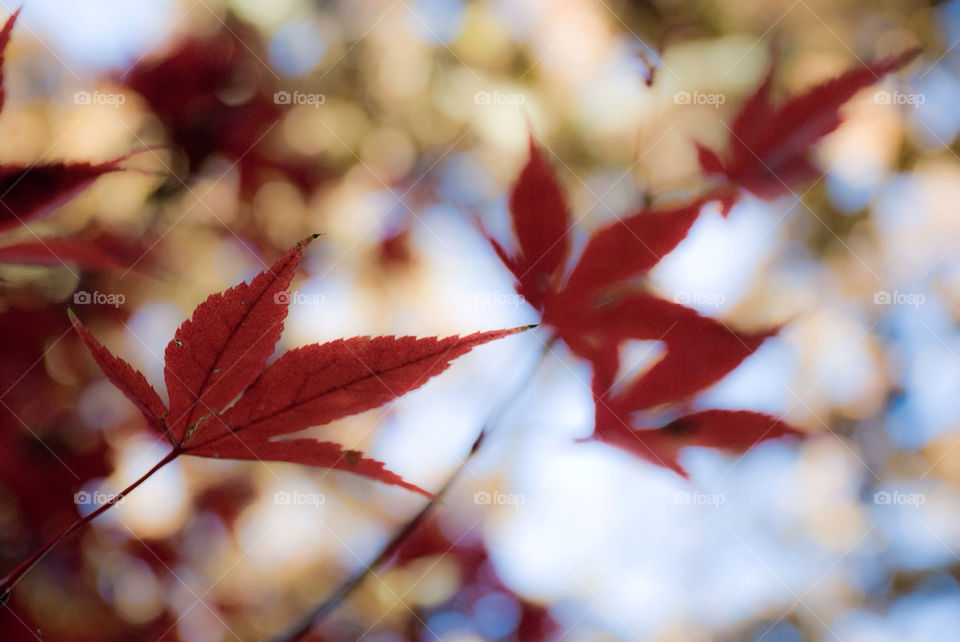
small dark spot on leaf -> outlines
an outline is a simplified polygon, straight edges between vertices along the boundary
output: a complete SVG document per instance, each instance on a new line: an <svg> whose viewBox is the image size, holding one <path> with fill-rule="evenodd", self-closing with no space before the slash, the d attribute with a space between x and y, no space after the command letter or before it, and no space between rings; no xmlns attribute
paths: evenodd
<svg viewBox="0 0 960 642"><path fill-rule="evenodd" d="M352 466L356 466L359 462L362 457L362 453L360 451L352 450L347 450L345 453L345 457L348 463Z"/></svg>
<svg viewBox="0 0 960 642"><path fill-rule="evenodd" d="M694 426L689 422L682 419L678 419L665 426L664 430L675 436L687 436L693 434L695 430Z"/></svg>

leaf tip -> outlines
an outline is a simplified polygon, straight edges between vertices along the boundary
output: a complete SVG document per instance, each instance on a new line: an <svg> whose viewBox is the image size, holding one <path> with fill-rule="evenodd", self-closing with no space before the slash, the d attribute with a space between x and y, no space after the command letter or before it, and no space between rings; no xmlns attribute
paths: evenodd
<svg viewBox="0 0 960 642"><path fill-rule="evenodd" d="M519 326L501 331L503 337L509 336L522 333L538 327L539 327L539 324L528 324L526 325Z"/></svg>
<svg viewBox="0 0 960 642"><path fill-rule="evenodd" d="M723 163L717 154L710 148L696 140L693 141L697 152L699 165L703 171L709 174L722 174L726 171Z"/></svg>

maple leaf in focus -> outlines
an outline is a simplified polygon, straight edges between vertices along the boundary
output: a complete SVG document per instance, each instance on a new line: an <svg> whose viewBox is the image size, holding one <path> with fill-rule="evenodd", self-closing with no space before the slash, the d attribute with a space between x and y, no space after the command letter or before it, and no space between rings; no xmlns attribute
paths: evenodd
<svg viewBox="0 0 960 642"><path fill-rule="evenodd" d="M739 111L730 130L728 150L722 157L702 144L696 143L700 166L705 172L722 176L732 184L743 188L764 199L770 199L789 192L798 184L820 176L822 172L810 159L812 146L839 126L842 121L839 109L859 91L875 83L885 75L904 66L918 55L919 49L913 49L896 56L850 70L838 77L815 86L802 95L791 97L778 107L772 103L770 95L778 57L773 56L763 81Z"/></svg>
<svg viewBox="0 0 960 642"><path fill-rule="evenodd" d="M170 405L166 405L144 376L123 360L111 354L71 313L73 324L107 378L140 409L154 431L169 440L177 454L229 459L285 461L346 471L431 496L385 468L383 463L333 443L308 438L274 439L377 407L417 388L447 368L451 361L484 343L520 332L527 327L440 338L392 337L357 337L306 346L289 351L267 366L282 331L290 299L287 290L303 252L314 236L297 244L269 268L249 281L208 297L179 328L165 350L165 379Z"/></svg>
<svg viewBox="0 0 960 642"><path fill-rule="evenodd" d="M515 274L517 290L542 314L543 324L564 340L576 356L588 360L593 370L592 387L597 416L592 437L684 474L675 457L683 446L706 446L742 452L761 440L796 433L789 425L759 413L690 415L688 422L651 430L637 430L636 417L645 412L683 406L702 390L720 380L754 352L776 329L755 333L742 333L684 306L645 293L636 284L686 237L703 208L716 201L726 213L737 197L726 187L676 205L646 207L617 219L594 232L564 281L570 221L567 203L553 170L531 139L530 157L510 193L510 211L519 249L512 253L486 235L501 260ZM646 372L630 381L620 381L621 349L630 340L659 341L666 345L666 354ZM678 431L676 425L690 425L696 430ZM768 430L757 430L762 423L773 427ZM740 430L731 426L740 421Z"/></svg>

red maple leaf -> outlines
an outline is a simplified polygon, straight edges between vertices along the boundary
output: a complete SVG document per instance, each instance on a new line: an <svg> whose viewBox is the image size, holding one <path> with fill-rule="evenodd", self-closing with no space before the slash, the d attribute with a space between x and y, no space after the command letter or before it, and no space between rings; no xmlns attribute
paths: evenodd
<svg viewBox="0 0 960 642"><path fill-rule="evenodd" d="M122 170L121 163L128 158L124 156L100 163L78 162L73 163L57 162L41 163L25 166L0 163L0 231L6 231L45 216L89 186L95 179L106 173ZM116 251L135 247L135 243L121 244L112 236L101 245L98 241L62 239L45 239L37 237L27 242L9 243L0 248L0 262L40 265L58 265L62 263L74 263L88 268L127 267L139 260L139 256L133 258L130 251ZM3 54L20 11L18 8L7 20L0 32L0 113L6 98L3 86Z"/></svg>
<svg viewBox="0 0 960 642"><path fill-rule="evenodd" d="M150 245L142 240L125 237L110 233L91 230L95 233L89 238L34 237L32 239L0 245L0 263L46 266L58 266L64 264L72 264L91 269L107 269L136 268L150 258Z"/></svg>
<svg viewBox="0 0 960 642"><path fill-rule="evenodd" d="M731 206L724 202L730 195L721 191L671 207L647 207L636 213L610 223L593 234L573 270L564 288L564 298L586 302L602 290L625 280L644 275L683 240L707 203L717 200L721 201L725 210Z"/></svg>
<svg viewBox="0 0 960 642"><path fill-rule="evenodd" d="M569 252L569 239L567 235L570 225L569 212L561 186L551 166L544 158L532 136L529 141L529 159L511 190L509 205L513 225L519 244L516 252L510 253L491 237L485 234L504 264L511 270L517 280L519 293L534 307L541 308L545 297L558 270L564 263Z"/></svg>
<svg viewBox="0 0 960 642"><path fill-rule="evenodd" d="M285 108L275 100L275 92L281 89L275 75L263 61L269 58L259 28L230 15L219 28L199 36L191 36L175 42L162 56L144 58L122 74L116 74L116 79L141 95L166 129L171 140L185 154L189 171L195 171L210 155L222 155L234 161L239 171L241 192L245 196L253 196L259 187L280 174L307 193L330 177L334 171L317 158L278 156L270 140L270 134L283 117Z"/></svg>
<svg viewBox="0 0 960 642"><path fill-rule="evenodd" d="M729 148L724 157L696 142L700 165L705 172L722 176L731 183L752 192L762 198L768 199L787 193L800 183L821 176L821 171L810 160L811 147L843 122L838 109L858 92L880 80L884 75L907 64L918 55L919 49L913 49L896 56L850 70L838 77L815 86L802 95L791 97L778 107L773 104L770 96L777 58L773 55L764 79L753 95L743 104L730 129Z"/></svg>
<svg viewBox="0 0 960 642"><path fill-rule="evenodd" d="M697 429L685 432L653 430L639 431L634 418L642 412L688 403L692 397L733 370L777 330L754 333L739 332L696 311L637 290L635 280L644 276L684 239L705 205L717 200L727 212L737 196L727 187L671 207L646 207L599 229L591 236L565 283L562 278L568 249L569 216L566 202L552 169L532 142L530 158L512 190L510 210L520 249L512 254L488 237L499 257L517 278L517 290L542 313L542 322L592 366L596 422L592 438L621 448L683 474L675 458L680 447L700 445L742 451L761 440L795 432L784 423L760 413L726 415L724 410L693 415L689 423ZM642 375L622 385L617 379L621 367L620 348L629 340L656 340L666 344L666 355ZM765 422L775 429L757 431L756 426ZM740 421L741 431L730 427Z"/></svg>
<svg viewBox="0 0 960 642"><path fill-rule="evenodd" d="M286 292L301 256L312 237L300 242L255 279L211 296L194 310L192 317L181 325L165 351L165 377L169 399L169 408L141 374L98 342L71 312L72 322L103 372L142 412L152 428L171 442L175 453L213 458L283 461L343 470L426 494L430 494L386 469L383 463L334 443L305 438L279 440L275 438L371 409L417 388L478 345L523 331L525 327L442 338L360 337L310 345L287 352L267 367L266 363L281 335L290 299Z"/></svg>
<svg viewBox="0 0 960 642"><path fill-rule="evenodd" d="M631 426L622 424L617 414L606 409L597 413L597 431L593 439L621 449L657 465L668 468L685 477L686 473L677 461L679 451L683 448L694 446L741 452L745 451L761 441L802 434L786 422L762 413L740 410L706 410L682 416L659 428L635 429Z"/></svg>

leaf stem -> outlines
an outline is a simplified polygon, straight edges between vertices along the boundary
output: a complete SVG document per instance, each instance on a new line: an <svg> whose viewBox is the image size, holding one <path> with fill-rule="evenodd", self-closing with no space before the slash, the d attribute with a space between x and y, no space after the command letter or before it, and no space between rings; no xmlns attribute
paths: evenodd
<svg viewBox="0 0 960 642"><path fill-rule="evenodd" d="M506 411L520 396L546 359L557 339L552 335L545 344L537 361L526 377L524 381L500 406L483 425L468 453L456 468L451 472L442 486L428 502L397 531L383 547L373 560L357 571L328 597L285 632L273 638L273 642L297 642L309 634L313 626L330 614L356 589L360 586L373 571L386 563L406 540L431 514L450 489L459 479L469 463L480 449L482 443L498 423Z"/></svg>
<svg viewBox="0 0 960 642"><path fill-rule="evenodd" d="M94 511L78 519L58 535L49 541L16 567L0 581L0 605L7 600L14 585L29 571L51 550L67 537L119 502L126 496L162 468L180 455L180 450L175 448L143 475Z"/></svg>

